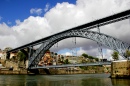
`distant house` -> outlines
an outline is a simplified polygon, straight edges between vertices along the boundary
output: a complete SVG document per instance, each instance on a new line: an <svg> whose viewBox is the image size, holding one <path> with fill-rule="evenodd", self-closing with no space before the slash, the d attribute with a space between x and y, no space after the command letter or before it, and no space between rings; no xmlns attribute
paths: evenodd
<svg viewBox="0 0 130 86"><path fill-rule="evenodd" d="M14 51L16 52L11 52L10 55L9 59L14 58L12 57L17 57L17 53L19 52Z"/></svg>
<svg viewBox="0 0 130 86"><path fill-rule="evenodd" d="M0 59L4 59L5 61L6 57L6 52L2 51L0 51Z"/></svg>
<svg viewBox="0 0 130 86"><path fill-rule="evenodd" d="M53 64L52 61L53 63L53 58L50 56L52 56L50 51L49 50L47 51L46 52L42 58L42 59L39 63L38 65L40 66L45 65L52 65Z"/></svg>
<svg viewBox="0 0 130 86"><path fill-rule="evenodd" d="M3 50L0 49L0 59L2 59L6 60L6 53L7 51L13 49L9 47L8 47Z"/></svg>
<svg viewBox="0 0 130 86"><path fill-rule="evenodd" d="M1 59L3 55L2 51L0 51L0 59Z"/></svg>

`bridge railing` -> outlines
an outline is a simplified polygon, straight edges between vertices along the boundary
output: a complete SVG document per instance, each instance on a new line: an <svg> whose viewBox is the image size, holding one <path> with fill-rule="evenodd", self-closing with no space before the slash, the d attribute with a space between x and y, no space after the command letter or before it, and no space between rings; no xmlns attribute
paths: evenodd
<svg viewBox="0 0 130 86"><path fill-rule="evenodd" d="M34 69L47 68L58 68L69 67L73 67L86 66L92 66L105 65L111 65L111 62L97 62L95 63L89 63L75 64L69 64L55 65L45 65L41 66L33 67L30 69Z"/></svg>

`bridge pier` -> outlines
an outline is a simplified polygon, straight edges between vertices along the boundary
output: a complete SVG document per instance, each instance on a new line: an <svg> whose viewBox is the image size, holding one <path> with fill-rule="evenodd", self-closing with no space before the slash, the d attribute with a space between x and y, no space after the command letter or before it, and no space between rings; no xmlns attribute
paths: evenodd
<svg viewBox="0 0 130 86"><path fill-rule="evenodd" d="M124 60L120 61L113 61L111 65L111 78L130 78L130 60Z"/></svg>

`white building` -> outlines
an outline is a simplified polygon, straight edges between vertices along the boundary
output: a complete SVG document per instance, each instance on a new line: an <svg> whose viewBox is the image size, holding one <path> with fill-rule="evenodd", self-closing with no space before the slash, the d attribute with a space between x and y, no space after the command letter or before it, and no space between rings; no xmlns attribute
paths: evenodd
<svg viewBox="0 0 130 86"><path fill-rule="evenodd" d="M0 54L0 59L1 59L3 55L1 51Z"/></svg>
<svg viewBox="0 0 130 86"><path fill-rule="evenodd" d="M6 59L6 52L4 52L0 51L0 59Z"/></svg>

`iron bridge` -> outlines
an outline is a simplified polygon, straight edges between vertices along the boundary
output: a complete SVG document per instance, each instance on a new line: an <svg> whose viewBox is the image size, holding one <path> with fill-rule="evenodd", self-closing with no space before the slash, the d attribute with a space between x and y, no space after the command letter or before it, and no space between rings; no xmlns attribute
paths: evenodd
<svg viewBox="0 0 130 86"><path fill-rule="evenodd" d="M38 64L41 59L44 55L47 50L51 48L54 44L64 39L72 37L80 37L92 40L98 43L108 47L112 49L112 50L116 50L121 56L125 57L125 53L126 49L129 49L130 45L130 44L129 44L118 39L108 35L101 33L93 31L92 31L89 29L98 28L105 25L119 21L126 19L128 19L130 16L130 10L126 10L126 11L119 13L103 18L87 23L86 24L75 27L61 32L55 34L41 39L30 43L19 47L11 50L7 52L7 57L8 57L10 52L16 51L18 50L22 50L26 48L28 49L29 55L28 53L29 60L28 65L28 69L34 68L38 68L39 67ZM32 51L33 47L33 46L38 45L41 44L41 46L34 52ZM69 66L68 64L67 66Z"/></svg>

